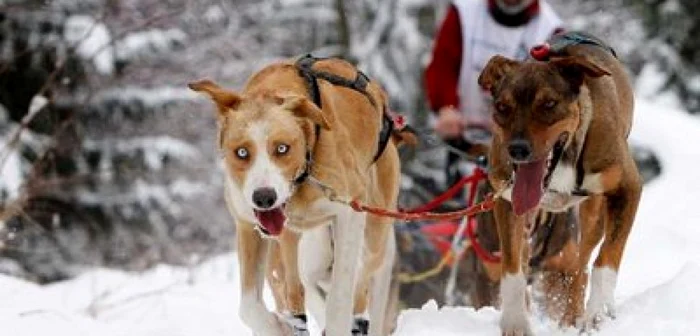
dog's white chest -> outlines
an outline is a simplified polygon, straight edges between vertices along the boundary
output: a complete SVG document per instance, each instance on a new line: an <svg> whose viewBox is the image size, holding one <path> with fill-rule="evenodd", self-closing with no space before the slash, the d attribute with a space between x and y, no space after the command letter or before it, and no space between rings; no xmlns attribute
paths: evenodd
<svg viewBox="0 0 700 336"><path fill-rule="evenodd" d="M553 172L548 186L548 190L554 191L567 194L572 192L576 186L576 171L572 165L563 163L556 166Z"/></svg>
<svg viewBox="0 0 700 336"><path fill-rule="evenodd" d="M544 194L540 203L540 207L544 210L552 212L562 212L586 200L590 194L599 194L604 192L600 173L586 174L582 180L581 185L577 187L576 170L571 164L559 164L552 173L548 187ZM501 194L501 197L508 201L512 201L512 185L506 188ZM575 194L574 191L579 191L581 194Z"/></svg>
<svg viewBox="0 0 700 336"><path fill-rule="evenodd" d="M341 211L344 206L339 203L333 202L325 198L321 198L306 206L295 207L293 206L288 209L286 213L288 220L288 224L295 229L302 230L329 224L333 220L334 220Z"/></svg>
<svg viewBox="0 0 700 336"><path fill-rule="evenodd" d="M580 186L577 186L577 171L571 164L561 164L553 171L548 190L551 191L555 191L561 193L569 194L576 190L585 192L588 194L599 194L604 192L600 173L593 173L584 175Z"/></svg>

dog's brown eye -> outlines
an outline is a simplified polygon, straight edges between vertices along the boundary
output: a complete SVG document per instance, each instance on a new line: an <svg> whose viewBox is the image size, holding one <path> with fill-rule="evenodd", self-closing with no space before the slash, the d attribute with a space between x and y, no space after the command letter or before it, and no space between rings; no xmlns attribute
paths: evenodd
<svg viewBox="0 0 700 336"><path fill-rule="evenodd" d="M543 108L549 110L554 108L557 104L558 103L554 100L546 100L542 105Z"/></svg>
<svg viewBox="0 0 700 336"><path fill-rule="evenodd" d="M277 146L276 151L277 154L282 155L286 154L289 150L289 148L290 146L286 144L281 144Z"/></svg>
<svg viewBox="0 0 700 336"><path fill-rule="evenodd" d="M249 157L249 153L247 149L243 147L242 147L235 149L235 154L239 159L244 160L248 158Z"/></svg>
<svg viewBox="0 0 700 336"><path fill-rule="evenodd" d="M501 113L507 113L508 111L508 107L506 104L502 103L496 103L495 106L496 110Z"/></svg>

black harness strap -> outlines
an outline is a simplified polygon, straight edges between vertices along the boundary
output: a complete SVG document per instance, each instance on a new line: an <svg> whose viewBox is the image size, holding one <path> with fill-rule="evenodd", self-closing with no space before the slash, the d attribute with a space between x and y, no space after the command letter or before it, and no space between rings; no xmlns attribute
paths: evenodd
<svg viewBox="0 0 700 336"><path fill-rule="evenodd" d="M583 165L583 161L582 157L584 153L585 149L585 144L584 147L582 151L581 152L580 157L577 158L576 167L576 174L575 189L576 191L580 191L585 177L585 171Z"/></svg>
<svg viewBox="0 0 700 336"><path fill-rule="evenodd" d="M391 135L394 131L394 122L390 116L384 111L382 121L382 127L380 131L379 138L378 149L372 161L375 162L380 158L384 151L390 139ZM386 111L386 105L383 110Z"/></svg>
<svg viewBox="0 0 700 336"><path fill-rule="evenodd" d="M304 168L304 170L293 180L294 184L301 184L307 180L311 173L311 167L313 162L312 153L311 149L307 148L306 156L306 160ZM318 139L320 131L320 127L317 127L316 134L316 138Z"/></svg>
<svg viewBox="0 0 700 336"><path fill-rule="evenodd" d="M311 68L316 59L307 54L308 57L300 58L295 64L298 69L299 74L305 81L312 101L320 108L322 108L322 104L318 82L311 72ZM298 185L303 183L307 180L311 173L311 168L313 161L312 149L307 147L306 156L306 160L304 170L294 179L294 183ZM321 129L320 125L315 124L314 129L316 143L320 137Z"/></svg>
<svg viewBox="0 0 700 336"><path fill-rule="evenodd" d="M298 70L299 74L306 82L306 84L313 102L320 108L322 108L322 103L320 95L320 90L318 84L317 79L312 68L313 64L321 59L319 59L308 54L303 57L299 58L295 64Z"/></svg>
<svg viewBox="0 0 700 336"><path fill-rule="evenodd" d="M607 51L612 55L617 58L617 55L614 49L598 38L592 35L583 32L571 31L555 35L548 40L550 47L550 54L557 55L564 53L564 50L567 46L584 44L596 46Z"/></svg>
<svg viewBox="0 0 700 336"><path fill-rule="evenodd" d="M376 109L377 103L373 96L367 91L367 87L370 81L368 77L362 72L358 70L354 81L329 72L314 70L313 65L318 61L323 60L327 58L318 58L308 54L299 58L295 64L301 77L305 80L309 94L315 104L322 109L322 104L318 79L326 80L331 84L352 89L364 95ZM383 106L383 112L382 127L379 134L378 149L372 161L376 162L383 153L389 141L394 128L394 124L391 118L386 112L386 106ZM306 170L295 181L302 182L308 177L309 173L311 157L310 152L308 152ZM316 138L318 139L320 135L320 126L316 124Z"/></svg>
<svg viewBox="0 0 700 336"><path fill-rule="evenodd" d="M355 80L351 81L345 78L336 75L331 73L320 71L314 71L312 74L317 78L325 80L329 82L334 85L350 88L361 93L367 97L367 98L374 107L378 107L377 106L375 99L367 92L366 88L369 83L369 79L365 74L358 70Z"/></svg>

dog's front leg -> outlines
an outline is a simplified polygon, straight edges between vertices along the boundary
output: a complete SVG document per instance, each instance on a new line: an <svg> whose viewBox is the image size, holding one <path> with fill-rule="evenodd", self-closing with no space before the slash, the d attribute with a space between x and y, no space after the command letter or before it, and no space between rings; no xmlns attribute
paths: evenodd
<svg viewBox="0 0 700 336"><path fill-rule="evenodd" d="M267 309L262 298L263 283L267 261L267 257L270 247L270 242L262 238L259 233L255 231L252 224L237 220L237 254L239 259L240 271L241 299L239 309L239 318L252 330L255 335L268 336L277 336L285 334L281 324L275 315Z"/></svg>
<svg viewBox="0 0 700 336"><path fill-rule="evenodd" d="M299 336L305 335L308 336L307 317L304 303L305 299L305 295L299 272L298 255L299 257L299 233L293 231L285 228L278 239L280 247L280 256L284 271L285 297L286 306L287 322L294 330L294 335Z"/></svg>
<svg viewBox="0 0 700 336"><path fill-rule="evenodd" d="M532 335L528 318L527 283L522 267L523 249L525 245L524 229L526 222L526 216L515 216L509 202L499 198L496 202L494 212L501 244L502 261L501 262L502 272L500 285L501 307L502 314L500 324L503 335L511 336Z"/></svg>
<svg viewBox="0 0 700 336"><path fill-rule="evenodd" d="M355 212L350 208L344 206L338 211L338 215L333 225L334 249L333 253L334 257L331 279L331 286L328 297L326 311L327 320L326 335L331 336L347 336L352 328L352 317L358 266L363 245L364 229L366 222L366 215Z"/></svg>
<svg viewBox="0 0 700 336"><path fill-rule="evenodd" d="M642 184L638 172L631 163L618 189L606 195L607 200L605 212L604 232L605 236L598 255L594 263L594 268L590 276L591 288L584 319L584 329L596 328L605 316L615 318L614 295L618 273L627 240L632 228L641 194Z"/></svg>

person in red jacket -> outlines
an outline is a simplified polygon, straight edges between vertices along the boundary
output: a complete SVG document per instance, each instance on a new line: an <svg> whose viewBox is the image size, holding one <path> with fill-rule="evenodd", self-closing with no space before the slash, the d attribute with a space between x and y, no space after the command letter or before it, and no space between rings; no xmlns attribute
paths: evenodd
<svg viewBox="0 0 700 336"><path fill-rule="evenodd" d="M451 145L458 147L464 145L464 132L467 127L489 130L491 119L486 97L477 84L478 75L491 57L498 54L514 59L525 59L530 48L545 41L554 34L562 30L562 23L558 16L545 0L455 0L450 7L435 39L431 60L425 72L424 83L430 108L436 115L434 126L436 133ZM458 157L451 153L448 157L448 182L451 186L459 178Z"/></svg>

